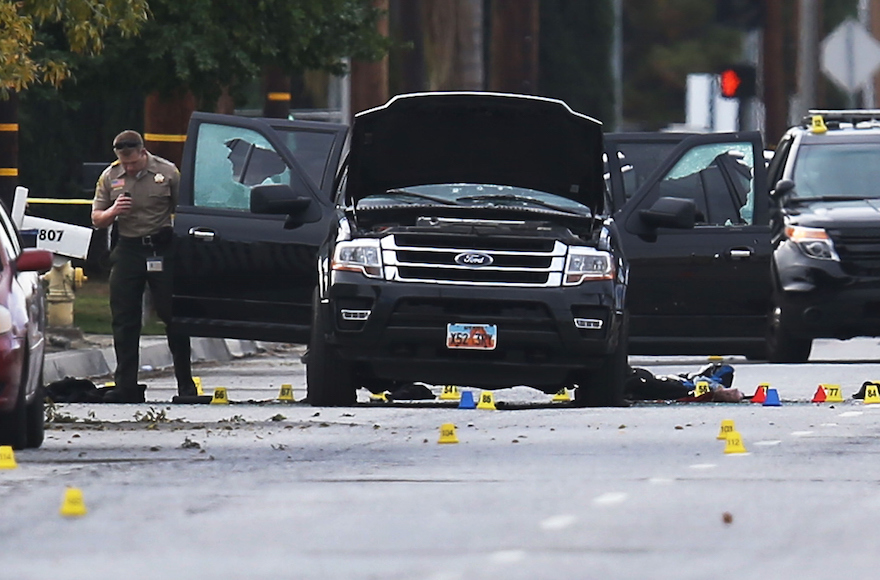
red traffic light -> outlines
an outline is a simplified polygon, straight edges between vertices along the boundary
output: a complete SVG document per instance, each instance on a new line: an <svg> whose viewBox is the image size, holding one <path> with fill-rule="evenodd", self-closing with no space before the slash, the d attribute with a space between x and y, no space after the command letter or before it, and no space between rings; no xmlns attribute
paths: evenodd
<svg viewBox="0 0 880 580"><path fill-rule="evenodd" d="M732 65L722 70L719 74L720 91L722 96L726 98L745 98L755 96L755 67L748 65Z"/></svg>
<svg viewBox="0 0 880 580"><path fill-rule="evenodd" d="M722 96L728 98L736 98L738 89L742 83L742 81L738 73L732 69L726 69L720 73L720 87Z"/></svg>

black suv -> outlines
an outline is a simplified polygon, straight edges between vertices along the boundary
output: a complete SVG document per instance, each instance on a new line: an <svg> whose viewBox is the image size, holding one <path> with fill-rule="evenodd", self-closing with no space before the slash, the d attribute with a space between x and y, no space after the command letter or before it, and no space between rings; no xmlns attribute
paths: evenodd
<svg viewBox="0 0 880 580"><path fill-rule="evenodd" d="M774 218L774 250L772 263L773 305L769 343L771 359L777 362L802 362L807 360L813 339L822 337L844 339L859 336L880 336L880 162L880 110L810 111L801 125L790 128L781 140L768 169L776 211Z"/></svg>
<svg viewBox="0 0 880 580"><path fill-rule="evenodd" d="M353 404L358 386L379 392L396 382L420 381L491 389L526 384L549 393L577 385L575 401L596 405L620 404L627 361L625 302L627 265L617 244L613 221L603 218L602 125L573 111L560 101L522 96L468 93L398 95L386 105L357 115L353 124L350 154L340 179L337 214L318 256L319 277L307 364L308 398L315 405Z"/></svg>

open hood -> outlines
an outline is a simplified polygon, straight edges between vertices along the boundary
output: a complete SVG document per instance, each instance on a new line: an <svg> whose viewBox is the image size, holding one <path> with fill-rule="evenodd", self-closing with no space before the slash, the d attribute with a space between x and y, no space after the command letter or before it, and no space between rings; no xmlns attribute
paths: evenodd
<svg viewBox="0 0 880 580"><path fill-rule="evenodd" d="M347 188L349 199L355 203L364 197L391 189L417 185L452 183L494 184L528 188L563 196L588 206L596 213L602 210L604 196L602 124L596 120L574 112L563 101L522 95L469 92L423 93L396 96L385 105L357 114L353 124Z"/></svg>

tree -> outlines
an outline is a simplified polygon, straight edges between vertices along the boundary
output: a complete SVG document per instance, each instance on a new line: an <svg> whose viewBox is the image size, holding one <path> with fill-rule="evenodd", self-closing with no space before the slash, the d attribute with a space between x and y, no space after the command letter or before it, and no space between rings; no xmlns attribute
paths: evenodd
<svg viewBox="0 0 880 580"><path fill-rule="evenodd" d="M0 96L7 97L10 91L21 91L38 82L43 82L58 86L70 76L70 66L69 53L88 54L100 53L103 48L105 35L112 28L116 28L124 37L135 34L148 15L147 0L27 0L19 2L4 0L0 2ZM37 36L38 27L53 25L60 27L66 46L47 51Z"/></svg>
<svg viewBox="0 0 880 580"><path fill-rule="evenodd" d="M238 0L151 0L150 5L153 18L144 25L138 38L115 38L106 65L116 69L114 79L120 72L146 92L154 90L169 94L181 88L191 90L207 108L226 88L234 93L260 76L265 66L275 66L284 71L325 70L339 75L347 70L343 59L377 60L387 52L391 41L377 32L376 23L383 14L368 0L256 0L249 2Z"/></svg>

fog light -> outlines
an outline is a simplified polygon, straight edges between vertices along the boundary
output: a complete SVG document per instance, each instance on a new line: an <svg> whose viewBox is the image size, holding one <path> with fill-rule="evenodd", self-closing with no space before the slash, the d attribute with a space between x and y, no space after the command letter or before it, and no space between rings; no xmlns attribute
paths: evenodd
<svg viewBox="0 0 880 580"><path fill-rule="evenodd" d="M342 309L341 311L342 319L349 321L363 321L367 320L371 313L371 310L358 310Z"/></svg>
<svg viewBox="0 0 880 580"><path fill-rule="evenodd" d="M601 329L603 325L603 320L599 319L578 318L574 318L574 322L576 327L580 329L587 329L594 330Z"/></svg>

